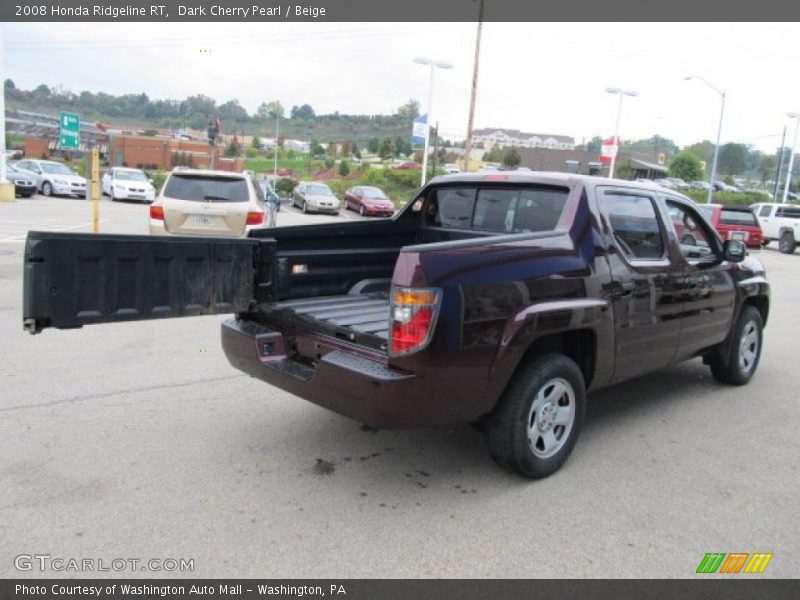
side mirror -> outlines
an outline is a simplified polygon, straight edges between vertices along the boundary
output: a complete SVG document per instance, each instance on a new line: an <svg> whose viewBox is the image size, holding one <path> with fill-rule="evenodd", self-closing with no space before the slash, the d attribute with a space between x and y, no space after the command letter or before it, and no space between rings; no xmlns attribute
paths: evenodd
<svg viewBox="0 0 800 600"><path fill-rule="evenodd" d="M723 249L723 258L728 261L733 262L742 262L745 258L747 253L745 244L742 241L729 239L724 242Z"/></svg>

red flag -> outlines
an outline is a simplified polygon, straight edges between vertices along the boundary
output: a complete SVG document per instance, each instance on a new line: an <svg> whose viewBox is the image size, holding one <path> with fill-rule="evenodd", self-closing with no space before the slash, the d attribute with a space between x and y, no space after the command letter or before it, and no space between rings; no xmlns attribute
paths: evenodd
<svg viewBox="0 0 800 600"><path fill-rule="evenodd" d="M617 137L615 142L615 138L611 138L607 140L604 140L602 144L601 149L600 161L605 164L610 164L613 158L616 154L618 149L619 141Z"/></svg>
<svg viewBox="0 0 800 600"><path fill-rule="evenodd" d="M221 127L221 125L219 117L217 117L216 120L215 127L218 132L220 131Z"/></svg>

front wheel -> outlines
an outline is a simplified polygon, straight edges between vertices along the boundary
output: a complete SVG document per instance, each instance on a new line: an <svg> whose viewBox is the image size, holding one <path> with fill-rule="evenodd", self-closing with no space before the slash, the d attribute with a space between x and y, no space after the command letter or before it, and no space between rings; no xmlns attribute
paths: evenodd
<svg viewBox="0 0 800 600"><path fill-rule="evenodd" d="M718 381L732 385L743 385L749 382L756 370L759 362L763 338L763 320L759 311L754 306L746 305L742 310L731 336L729 354L725 362L720 356L711 357L710 364L712 374Z"/></svg>
<svg viewBox="0 0 800 600"><path fill-rule="evenodd" d="M302 201L302 211L304 214L308 214L309 211L308 210L306 200Z"/></svg>
<svg viewBox="0 0 800 600"><path fill-rule="evenodd" d="M586 397L585 384L581 371L573 361L561 354L549 353L536 356L520 365L514 378L495 409L487 420L485 434L490 454L497 463L508 470L529 478L543 478L557 471L566 460L574 447L580 432L585 412Z"/></svg>
<svg viewBox="0 0 800 600"><path fill-rule="evenodd" d="M359 209L359 215L363 217L365 216L365 210L363 206L363 204Z"/></svg>
<svg viewBox="0 0 800 600"><path fill-rule="evenodd" d="M53 196L52 195L52 186L49 182L45 181L42 186L42 194L47 197Z"/></svg>
<svg viewBox="0 0 800 600"><path fill-rule="evenodd" d="M790 231L786 231L781 234L779 241L779 249L781 253L788 254L793 254L796 248L797 243L792 232Z"/></svg>

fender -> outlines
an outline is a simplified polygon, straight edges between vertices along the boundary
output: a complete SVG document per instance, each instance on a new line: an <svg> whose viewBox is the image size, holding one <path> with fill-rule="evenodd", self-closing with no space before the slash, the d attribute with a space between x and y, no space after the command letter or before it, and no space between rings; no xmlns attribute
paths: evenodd
<svg viewBox="0 0 800 600"><path fill-rule="evenodd" d="M490 378L502 381L504 385L517 366L524 354L536 340L548 335L584 329L591 329L596 337L598 347L604 344L613 342L613 317L609 300L591 298L547 301L531 305L519 311L507 321L490 370ZM598 353L595 359L595 376L592 387L605 384L613 371L613 357Z"/></svg>

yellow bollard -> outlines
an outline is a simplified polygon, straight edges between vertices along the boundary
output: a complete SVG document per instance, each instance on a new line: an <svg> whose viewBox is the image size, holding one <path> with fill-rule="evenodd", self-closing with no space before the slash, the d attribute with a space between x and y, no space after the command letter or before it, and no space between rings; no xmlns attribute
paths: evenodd
<svg viewBox="0 0 800 600"><path fill-rule="evenodd" d="M96 147L91 150L91 174L90 189L92 205L92 230L95 234L99 232L99 199L100 195L99 184L99 152Z"/></svg>

